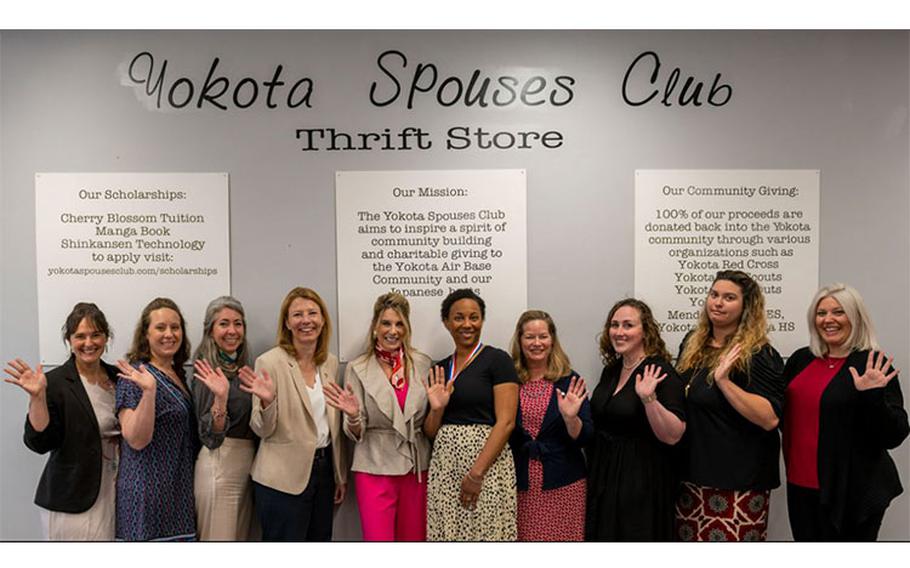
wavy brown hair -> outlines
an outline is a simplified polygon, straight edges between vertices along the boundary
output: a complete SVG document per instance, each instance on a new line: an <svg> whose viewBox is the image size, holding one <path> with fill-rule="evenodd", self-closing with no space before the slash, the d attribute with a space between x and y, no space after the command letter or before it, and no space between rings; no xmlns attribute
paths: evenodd
<svg viewBox="0 0 910 568"><path fill-rule="evenodd" d="M526 383L529 379L529 375L525 356L522 350L520 341L524 325L532 321L540 320L546 322L552 341L551 349L548 356L546 373L543 378L550 381L554 381L569 374L572 370L569 358L562 348L558 338L555 322L547 312L540 310L527 310L518 319L511 341L511 354L516 371L522 383Z"/></svg>
<svg viewBox="0 0 910 568"><path fill-rule="evenodd" d="M296 287L287 294L282 303L279 316L277 338L278 345L291 355L296 357L296 351L293 344L293 335L286 325L289 307L294 300L299 298L313 301L319 306L324 322L323 327L318 338L314 357L314 361L317 366L325 362L328 357L328 347L331 335L331 322L325 302L314 290L303 287Z"/></svg>
<svg viewBox="0 0 910 568"><path fill-rule="evenodd" d="M658 325L649 306L644 302L635 298L625 298L615 303L609 312L605 321L603 329L599 336L599 343L600 353L604 366L609 368L621 361L621 356L616 354L609 336L610 324L616 312L623 307L630 307L638 311L643 330L643 344L645 357L655 356L670 362L671 357L661 336Z"/></svg>
<svg viewBox="0 0 910 568"><path fill-rule="evenodd" d="M150 323L150 316L152 312L161 309L170 309L178 313L182 334L181 346L175 354L173 360L173 368L183 382L186 382L184 366L190 358L191 350L186 327L186 323L181 311L175 302L169 298L159 297L151 301L143 310L134 332L131 348L126 356L130 363L149 362L151 358L151 352L147 334Z"/></svg>
<svg viewBox="0 0 910 568"><path fill-rule="evenodd" d="M739 343L742 347L742 353L734 365L734 369L748 373L750 363L753 356L760 351L763 346L769 343L767 335L767 323L765 309L765 301L760 285L747 273L736 270L718 271L711 287L722 279L733 283L740 289L743 299L743 310L737 328L720 349L712 349L709 344L713 337L713 325L708 316L708 303L706 299L696 329L689 335L677 366L679 373L698 368L707 368L711 370L707 379L709 383L713 382L713 371L721 357L733 346Z"/></svg>

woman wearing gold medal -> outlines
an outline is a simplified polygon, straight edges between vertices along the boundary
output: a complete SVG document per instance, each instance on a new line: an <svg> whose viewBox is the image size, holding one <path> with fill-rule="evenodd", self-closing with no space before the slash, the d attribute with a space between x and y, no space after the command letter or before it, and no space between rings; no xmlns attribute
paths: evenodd
<svg viewBox="0 0 910 568"><path fill-rule="evenodd" d="M485 313L485 302L470 289L460 289L449 294L442 303L441 319L455 342L455 352L431 370L427 386L430 409L424 423L424 432L435 441L429 469L427 515L427 541L508 541L517 539L516 517L517 501L514 460L507 443L515 424L518 401L519 381L510 356L504 351L481 343L480 339Z"/></svg>

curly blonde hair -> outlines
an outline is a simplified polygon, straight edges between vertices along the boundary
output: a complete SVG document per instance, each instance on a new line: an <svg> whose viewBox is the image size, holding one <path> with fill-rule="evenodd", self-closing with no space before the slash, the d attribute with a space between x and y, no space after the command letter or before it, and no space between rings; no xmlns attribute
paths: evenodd
<svg viewBox="0 0 910 568"><path fill-rule="evenodd" d="M706 368L711 370L707 379L710 385L713 381L713 372L722 356L735 344L742 344L742 353L734 365L734 369L748 374L752 357L768 343L765 301L760 285L747 273L736 270L723 270L716 273L712 286L721 280L729 281L740 289L743 299L743 309L737 328L720 349L712 349L709 344L713 338L713 325L708 316L708 302L706 301L701 312L696 329L688 337L676 369L681 373L691 369Z"/></svg>

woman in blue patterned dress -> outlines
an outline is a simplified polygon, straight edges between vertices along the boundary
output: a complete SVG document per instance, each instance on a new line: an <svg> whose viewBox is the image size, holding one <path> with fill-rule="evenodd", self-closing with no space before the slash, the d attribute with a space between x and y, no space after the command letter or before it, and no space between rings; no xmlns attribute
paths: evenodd
<svg viewBox="0 0 910 568"><path fill-rule="evenodd" d="M193 487L194 467L198 446L195 417L183 366L190 356L190 346L185 337L185 321L176 304L168 298L157 298L145 307L135 331L131 348L127 356L129 363L119 360L120 376L116 391L116 409L122 428L121 460L117 487L116 540L196 540Z"/></svg>

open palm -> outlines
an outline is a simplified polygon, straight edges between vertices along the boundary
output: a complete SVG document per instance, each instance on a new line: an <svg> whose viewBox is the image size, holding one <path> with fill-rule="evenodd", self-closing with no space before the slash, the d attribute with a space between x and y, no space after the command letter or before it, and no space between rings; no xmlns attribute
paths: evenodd
<svg viewBox="0 0 910 568"><path fill-rule="evenodd" d="M259 373L255 372L247 366L245 366L239 370L238 376L241 382L240 389L245 392L255 395L261 400L264 406L268 405L276 398L276 387L268 372L264 370Z"/></svg>
<svg viewBox="0 0 910 568"><path fill-rule="evenodd" d="M36 397L46 391L47 384L47 380L40 363L34 371L26 362L19 358L8 362L9 367L3 370L12 378L4 378L5 382L19 386L32 397Z"/></svg>

